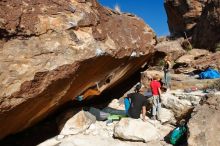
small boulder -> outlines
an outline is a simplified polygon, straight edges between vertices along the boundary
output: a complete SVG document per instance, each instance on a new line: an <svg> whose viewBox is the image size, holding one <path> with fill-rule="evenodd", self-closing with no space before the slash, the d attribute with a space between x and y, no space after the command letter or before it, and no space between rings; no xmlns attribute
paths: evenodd
<svg viewBox="0 0 220 146"><path fill-rule="evenodd" d="M163 93L162 99L162 103L165 107L166 108L170 109L174 112L175 116L175 117L179 118L177 117L181 117L183 116L187 113L192 109L192 106L191 102L185 99L180 99L176 96L172 95L174 94L169 93L165 93L164 95Z"/></svg>
<svg viewBox="0 0 220 146"><path fill-rule="evenodd" d="M66 135L77 134L81 132L86 130L91 124L96 122L96 118L91 114L88 112L81 111L78 113L68 120L67 120L62 129L60 133L62 135Z"/></svg>
<svg viewBox="0 0 220 146"><path fill-rule="evenodd" d="M140 119L123 118L120 122L115 125L114 130L114 136L120 138L127 140L142 141L147 142L151 141L158 140L160 139L160 135L158 130L152 123L148 122L144 122Z"/></svg>

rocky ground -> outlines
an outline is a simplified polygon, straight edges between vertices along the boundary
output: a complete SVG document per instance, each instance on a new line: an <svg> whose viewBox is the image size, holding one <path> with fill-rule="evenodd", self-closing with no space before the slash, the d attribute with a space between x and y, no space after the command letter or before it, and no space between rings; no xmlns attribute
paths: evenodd
<svg viewBox="0 0 220 146"><path fill-rule="evenodd" d="M220 134L219 125L219 100L220 81L216 79L198 79L198 73L209 67L220 71L220 28L220 5L219 0L195 0L191 1L173 0L165 0L164 4L168 18L168 23L171 35L165 37L157 38L153 30L139 18L132 14L115 11L101 6L97 0L37 0L33 1L27 0L18 1L12 0L0 1L0 124L0 145L63 145L70 145L74 146L89 145L154 145L159 146L170 145L167 136L179 123L182 118L188 121L188 140L184 144L195 146L218 146ZM124 109L120 98L133 90L132 86L140 80L143 84L146 92L149 87L149 78L156 74L163 76L162 67L164 63L163 58L167 55L171 55L173 68L171 72L172 86L171 90L163 94L162 109L162 122L153 121L148 118L147 122L126 118L108 125L105 121L97 121L94 116L82 110L83 105L94 106L98 104L100 108L106 105L118 109ZM75 101L79 95L85 95L86 100L82 103ZM73 102L67 111L62 107ZM109 104L105 103L109 99L113 101ZM89 92L91 88L94 92ZM26 129L34 125L34 127Z"/></svg>
<svg viewBox="0 0 220 146"><path fill-rule="evenodd" d="M74 115L73 111L65 114L69 119L67 117L67 122L62 121L59 125L61 125L60 134L39 144L39 146L65 145L74 146L79 146L83 145L87 146L106 145L114 145L137 146L148 145L157 146L161 146L170 145L167 138L170 133L178 124L178 120L185 118L188 121L193 108L198 107L193 111L192 117L189 121L189 139L188 143L191 145L196 145L203 142L194 137L200 132L193 126L198 126L199 130L199 126L203 126L202 122L198 121L197 116L202 116L197 113L198 108L205 108L204 105L208 106L207 104L211 99L213 105L210 107L211 109L204 113L203 117L204 116L210 116L209 112L213 112L216 113L216 117L212 115L209 120L213 119L215 122L217 116L219 119L219 116L215 110L217 107L213 106L218 105L218 101L220 96L220 92L215 92L212 96L206 93L201 90L186 93L182 90L172 90L163 94L163 99L162 103L163 105L162 112L161 121L153 120L147 118L147 122L145 122L140 119L123 118L119 121L115 121L109 124L105 121L96 121L94 116L89 113L85 111L81 111ZM120 100L114 99L108 106L119 109L124 109L123 104L120 104ZM202 105L198 104L205 98L208 98L208 101ZM217 129L214 134L216 138L220 135ZM201 129L201 134L206 131ZM208 124L207 126L214 127ZM186 140L184 145L185 145L187 144ZM215 99L212 99L214 95ZM195 143L194 140L198 140Z"/></svg>

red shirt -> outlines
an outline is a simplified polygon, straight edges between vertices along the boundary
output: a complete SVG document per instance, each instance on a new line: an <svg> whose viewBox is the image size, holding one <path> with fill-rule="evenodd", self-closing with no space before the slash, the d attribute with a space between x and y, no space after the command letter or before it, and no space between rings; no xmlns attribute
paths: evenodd
<svg viewBox="0 0 220 146"><path fill-rule="evenodd" d="M158 87L159 89L161 86L159 81L155 80L154 80L150 82L150 86L152 91L152 95L159 95Z"/></svg>

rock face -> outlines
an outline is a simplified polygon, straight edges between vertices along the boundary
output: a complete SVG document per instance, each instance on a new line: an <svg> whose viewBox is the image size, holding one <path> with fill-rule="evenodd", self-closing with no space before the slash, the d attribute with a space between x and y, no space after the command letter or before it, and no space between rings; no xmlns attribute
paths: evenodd
<svg viewBox="0 0 220 146"><path fill-rule="evenodd" d="M219 0L166 0L165 1L164 5L167 13L168 19L168 23L171 34L178 37L180 36L184 36L184 32L186 32L188 37L192 37L192 42L194 47L199 48L206 48L210 50L215 50L219 44L220 40L219 31L220 33L220 5Z"/></svg>
<svg viewBox="0 0 220 146"><path fill-rule="evenodd" d="M168 22L169 29L172 35L183 36L185 32L190 35L191 35L194 28L199 20L200 17L205 3L207 0L202 1L198 0L165 0L164 4L166 12L167 12Z"/></svg>
<svg viewBox="0 0 220 146"><path fill-rule="evenodd" d="M192 112L192 117L188 123L189 131L189 135L188 142L189 146L215 146L220 145L220 139L219 141L220 133L220 124L219 126L220 116L219 112L220 110L220 94L218 95L217 95L209 97L207 101L202 105L195 108L193 114Z"/></svg>
<svg viewBox="0 0 220 146"><path fill-rule="evenodd" d="M174 61L178 58L186 53L186 52L181 45L181 44L183 40L179 39L180 40L171 40L159 42L155 47L156 52L155 53L154 58L153 56L152 66L154 66L161 63L162 60L163 62L163 58L167 55L170 55Z"/></svg>
<svg viewBox="0 0 220 146"><path fill-rule="evenodd" d="M62 1L41 0L31 1L27 0L19 1L9 0L0 2L0 81L0 87L1 91L0 96L0 130L1 128L0 138L19 131L32 125L40 120L55 110L64 103L73 99L98 83L100 93L104 90L115 85L127 78L141 67L148 60L152 53L155 42L155 36L152 30L141 20L127 14L121 14L105 8L101 6L94 0L85 1L73 0L60 0Z"/></svg>
<svg viewBox="0 0 220 146"><path fill-rule="evenodd" d="M208 48L211 50L215 50L220 43L220 4L219 0L210 0L206 5L203 11L199 21L195 30L193 34L193 43L196 47L203 48Z"/></svg>
<svg viewBox="0 0 220 146"><path fill-rule="evenodd" d="M206 50L193 49L189 51L188 50L187 54L186 54L182 56L176 60L176 63L182 63L182 64L184 63L189 65L189 64L195 60L197 60L202 57L207 56L212 53L210 53L210 52Z"/></svg>

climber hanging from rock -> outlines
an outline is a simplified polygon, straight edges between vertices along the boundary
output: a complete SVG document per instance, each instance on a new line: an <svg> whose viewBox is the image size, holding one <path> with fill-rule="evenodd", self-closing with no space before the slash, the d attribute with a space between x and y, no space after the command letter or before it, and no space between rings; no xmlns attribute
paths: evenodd
<svg viewBox="0 0 220 146"><path fill-rule="evenodd" d="M76 97L76 99L77 101L81 101L87 98L92 96L96 96L101 94L101 89L100 91L99 83L98 82L94 83L97 85L91 87L84 92L80 95Z"/></svg>

